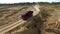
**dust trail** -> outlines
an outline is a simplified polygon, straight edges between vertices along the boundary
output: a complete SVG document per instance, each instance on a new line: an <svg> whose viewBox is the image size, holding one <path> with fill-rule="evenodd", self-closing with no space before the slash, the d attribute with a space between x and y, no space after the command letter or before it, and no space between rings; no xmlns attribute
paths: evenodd
<svg viewBox="0 0 60 34"><path fill-rule="evenodd" d="M33 15L35 16L36 15L40 12L39 5L40 4L35 4L37 5L33 5L33 8L35 8Z"/></svg>

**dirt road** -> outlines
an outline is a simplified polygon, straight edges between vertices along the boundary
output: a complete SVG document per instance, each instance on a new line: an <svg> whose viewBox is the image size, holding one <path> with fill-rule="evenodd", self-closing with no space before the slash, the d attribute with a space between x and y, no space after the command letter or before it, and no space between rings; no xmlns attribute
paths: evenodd
<svg viewBox="0 0 60 34"><path fill-rule="evenodd" d="M7 32L12 29L16 27L25 23L27 22L25 21L21 19L21 20L18 21L12 24L9 24L9 25L2 28L0 28L0 34L5 34L3 33ZM26 10L30 10L34 11L33 16L37 15L40 11L39 6L40 5L34 5L30 7Z"/></svg>

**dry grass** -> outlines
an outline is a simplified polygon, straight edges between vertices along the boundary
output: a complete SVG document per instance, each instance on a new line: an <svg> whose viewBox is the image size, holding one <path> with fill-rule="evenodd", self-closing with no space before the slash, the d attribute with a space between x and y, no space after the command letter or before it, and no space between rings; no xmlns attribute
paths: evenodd
<svg viewBox="0 0 60 34"><path fill-rule="evenodd" d="M17 21L20 20L21 10L26 8L22 6L22 7L19 7L19 8L18 7L14 7L12 11L12 8L8 8L4 10L2 9L2 10L0 10L0 26L2 26L4 24L12 23ZM15 8L17 8L16 10ZM15 10L14 9L15 9ZM18 10L17 10L18 9Z"/></svg>
<svg viewBox="0 0 60 34"><path fill-rule="evenodd" d="M43 30L41 31L45 34L49 34L51 33L51 34L55 33L56 34L60 34L59 31L60 33L59 22L60 24L59 18L60 14L59 16L60 11L58 11L58 8L57 10L58 6L57 7L57 9L55 6L49 7L51 6L48 7L44 6L46 7L42 7L41 11L42 17L41 19L45 20L44 25L41 30ZM54 7L54 8L53 9L53 7ZM45 15L45 16L44 17L44 15ZM48 32L49 33L47 33L47 32Z"/></svg>
<svg viewBox="0 0 60 34"><path fill-rule="evenodd" d="M50 34L50 33L53 34L54 33L54 34L60 34L60 15L59 14L60 14L60 10L58 10L60 6L54 6L53 4L52 6L47 5L47 6L40 6L40 13L38 15L34 16L34 19L31 20L27 20L27 23L29 23L29 24L27 24L26 23L24 25L21 26L19 26L5 33L5 34L12 34L13 33L13 34L32 34L35 33L35 34L39 34L41 30L41 34ZM27 6L26 7L25 6L24 7L23 6L21 7L21 6L18 6L18 7L12 7L12 8L8 8L3 10L3 9L2 10L0 10L0 26L2 26L8 24L9 25L10 23L13 23L17 21L20 20L20 15L22 13L22 11L25 11L26 10ZM20 30L21 30L21 27L24 30L21 32ZM25 25L27 26L25 27ZM13 9L12 9L13 8ZM23 27L23 28L22 27Z"/></svg>

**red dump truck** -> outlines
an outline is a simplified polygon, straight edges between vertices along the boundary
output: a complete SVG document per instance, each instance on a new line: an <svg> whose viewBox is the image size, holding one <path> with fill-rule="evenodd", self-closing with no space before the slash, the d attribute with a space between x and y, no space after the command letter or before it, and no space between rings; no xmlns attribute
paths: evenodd
<svg viewBox="0 0 60 34"><path fill-rule="evenodd" d="M21 15L21 17L23 20L27 20L29 18L33 16L33 11L27 11L27 12Z"/></svg>

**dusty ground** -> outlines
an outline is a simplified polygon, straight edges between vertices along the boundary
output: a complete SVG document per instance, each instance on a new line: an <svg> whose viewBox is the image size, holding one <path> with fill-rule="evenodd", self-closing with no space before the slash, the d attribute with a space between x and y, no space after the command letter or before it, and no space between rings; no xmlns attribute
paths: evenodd
<svg viewBox="0 0 60 34"><path fill-rule="evenodd" d="M60 34L60 5L48 5L40 6L39 4L39 8L37 5L35 8L30 8L30 6L21 6L7 7L8 8L4 7L1 7L0 10L0 33L3 34ZM33 13L35 14L32 15L36 15L32 17L25 21L20 18L21 17L21 13L23 13L27 11L30 10L37 11ZM39 13L37 12L40 11ZM37 13L38 13L38 14L37 15Z"/></svg>

